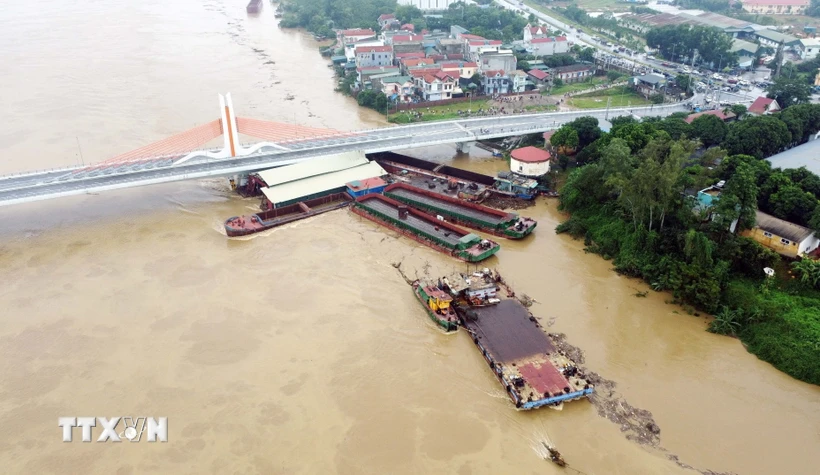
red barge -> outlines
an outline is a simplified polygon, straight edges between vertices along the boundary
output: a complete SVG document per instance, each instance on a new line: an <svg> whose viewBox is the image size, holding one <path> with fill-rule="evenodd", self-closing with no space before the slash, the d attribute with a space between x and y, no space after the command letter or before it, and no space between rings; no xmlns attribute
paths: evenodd
<svg viewBox="0 0 820 475"><path fill-rule="evenodd" d="M343 192L312 199L248 216L237 216L227 219L224 224L226 233L230 237L244 236L269 229L347 206L354 200L348 193Z"/></svg>
<svg viewBox="0 0 820 475"><path fill-rule="evenodd" d="M497 243L484 239L476 235L430 215L379 194L369 194L356 199L352 208L353 212L388 228L396 231L418 242L444 253L468 262L479 262L495 254L501 248Z"/></svg>

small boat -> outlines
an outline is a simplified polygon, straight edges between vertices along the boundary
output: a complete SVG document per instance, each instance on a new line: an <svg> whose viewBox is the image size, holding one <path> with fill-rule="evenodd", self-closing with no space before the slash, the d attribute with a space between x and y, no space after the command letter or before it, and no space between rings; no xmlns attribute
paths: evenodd
<svg viewBox="0 0 820 475"><path fill-rule="evenodd" d="M235 237L249 235L299 220L348 206L354 199L346 193L335 193L330 195L309 200L247 216L235 216L226 220L224 224L225 230L228 237Z"/></svg>
<svg viewBox="0 0 820 475"><path fill-rule="evenodd" d="M561 467L566 467L567 465L560 453L554 448L550 446L543 442L542 441L542 445L547 449L548 453L549 460Z"/></svg>
<svg viewBox="0 0 820 475"><path fill-rule="evenodd" d="M458 318L451 305L453 298L441 289L434 285L426 285L417 280L412 285L414 293L419 301L424 307L431 320L442 328L446 332L455 332L458 328Z"/></svg>
<svg viewBox="0 0 820 475"><path fill-rule="evenodd" d="M247 13L253 14L258 13L262 7L262 0L250 0L246 8Z"/></svg>

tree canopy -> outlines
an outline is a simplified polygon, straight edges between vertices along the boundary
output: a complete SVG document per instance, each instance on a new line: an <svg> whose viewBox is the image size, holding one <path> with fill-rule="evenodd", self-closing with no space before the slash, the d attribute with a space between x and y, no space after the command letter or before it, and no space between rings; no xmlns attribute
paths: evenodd
<svg viewBox="0 0 820 475"><path fill-rule="evenodd" d="M776 100L779 105L784 109L794 105L808 102L811 94L811 87L798 77L790 78L782 74L774 79L773 83L767 88L767 96Z"/></svg>
<svg viewBox="0 0 820 475"><path fill-rule="evenodd" d="M732 38L721 30L714 27L684 25L669 25L651 29L646 34L646 44L659 49L663 56L674 60L679 57L691 59L696 48L699 56L704 63L711 63L716 66L730 66L737 63L737 54L730 51L732 44Z"/></svg>

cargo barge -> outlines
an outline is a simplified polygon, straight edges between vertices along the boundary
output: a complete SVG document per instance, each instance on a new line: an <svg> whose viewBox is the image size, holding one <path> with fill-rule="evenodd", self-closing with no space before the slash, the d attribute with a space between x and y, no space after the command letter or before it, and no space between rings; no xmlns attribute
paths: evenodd
<svg viewBox="0 0 820 475"><path fill-rule="evenodd" d="M348 206L354 199L347 193L343 192L312 199L258 213L248 216L237 216L227 219L224 225L226 233L229 237L243 236L259 232L330 211Z"/></svg>
<svg viewBox="0 0 820 475"><path fill-rule="evenodd" d="M247 4L246 9L247 13L252 14L259 13L259 12L262 7L262 0L249 0L251 1Z"/></svg>
<svg viewBox="0 0 820 475"><path fill-rule="evenodd" d="M538 223L530 218L521 217L516 213L505 212L478 204L443 195L402 183L395 183L388 186L384 191L384 195L407 204L413 207L439 215L448 221L501 237L512 239L521 239L532 233Z"/></svg>
<svg viewBox="0 0 820 475"><path fill-rule="evenodd" d="M594 387L577 368L576 364L558 350L536 319L520 301L514 298L514 294L497 274L486 269L482 272L467 276L460 274L442 279L440 287L454 297L453 305L462 325L480 351L515 406L522 411L546 406L561 407L563 402L586 397L593 393ZM503 289L506 296L499 293Z"/></svg>
<svg viewBox="0 0 820 475"><path fill-rule="evenodd" d="M379 194L370 194L358 198L354 201L352 212L398 232L425 245L462 260L469 262L478 262L488 258L497 252L500 248L499 244L489 240L483 239L476 235L444 221Z"/></svg>
<svg viewBox="0 0 820 475"><path fill-rule="evenodd" d="M426 311L431 320L446 332L455 332L458 328L458 317L451 305L452 297L447 293L436 286L422 283L419 280L413 283L414 293Z"/></svg>

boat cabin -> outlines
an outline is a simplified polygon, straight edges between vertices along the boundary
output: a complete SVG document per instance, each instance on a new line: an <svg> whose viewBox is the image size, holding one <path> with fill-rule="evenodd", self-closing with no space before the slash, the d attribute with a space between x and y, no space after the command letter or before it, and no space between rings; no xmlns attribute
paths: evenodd
<svg viewBox="0 0 820 475"><path fill-rule="evenodd" d="M434 286L426 286L422 288L422 292L427 301L427 304L431 310L441 313L445 313L449 311L452 300L452 297L442 290Z"/></svg>
<svg viewBox="0 0 820 475"><path fill-rule="evenodd" d="M495 183L495 189L499 191L512 194L520 198L527 199L531 199L535 197L537 193L538 182L534 179L526 178L516 175L511 172L502 171L498 173Z"/></svg>

